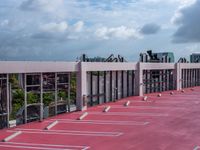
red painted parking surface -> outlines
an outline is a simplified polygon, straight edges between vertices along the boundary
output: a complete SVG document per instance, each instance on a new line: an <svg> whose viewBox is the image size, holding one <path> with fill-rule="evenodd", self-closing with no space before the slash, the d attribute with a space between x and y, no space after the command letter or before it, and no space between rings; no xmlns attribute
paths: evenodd
<svg viewBox="0 0 200 150"><path fill-rule="evenodd" d="M0 142L0 150L25 150L29 149L50 150L62 150L66 149L75 150L83 150L87 149L98 150L196 150L200 148L200 87L195 87L194 90L186 89L184 93L178 91L174 91L174 95L170 95L170 92L162 92L162 97L157 97L158 93L148 94L148 101L142 101L142 97L129 97L116 102L110 103L89 108L87 109L88 115L82 120L76 120L84 112L76 112L69 114L64 114L44 120L43 122L35 122L9 129L0 130L0 140L19 131L22 133L7 142ZM43 129L56 120L59 122L49 130L45 130ZM110 110L106 113L102 111L105 106L111 106ZM128 101L130 101L130 105L126 107L123 104Z"/></svg>

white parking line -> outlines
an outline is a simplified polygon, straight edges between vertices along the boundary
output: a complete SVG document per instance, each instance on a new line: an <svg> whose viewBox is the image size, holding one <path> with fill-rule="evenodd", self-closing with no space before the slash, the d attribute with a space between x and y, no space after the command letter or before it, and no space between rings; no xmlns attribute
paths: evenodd
<svg viewBox="0 0 200 150"><path fill-rule="evenodd" d="M162 103L165 104L185 104L186 102L190 103L192 102L187 101L183 101L185 102L181 101L179 101L175 100L177 101L171 100L162 100L164 101L160 100L156 100L155 103L162 104Z"/></svg>
<svg viewBox="0 0 200 150"><path fill-rule="evenodd" d="M21 146L11 145L5 144L7 145L1 145L0 143L0 147L12 148L23 149L32 149L45 150L70 150L72 149L67 149L55 148L51 148L45 147L47 148L43 147L44 148L40 147L26 146Z"/></svg>
<svg viewBox="0 0 200 150"><path fill-rule="evenodd" d="M58 124L58 121L57 120L53 122L48 125L45 129L45 130L49 130L54 127L54 126Z"/></svg>
<svg viewBox="0 0 200 150"><path fill-rule="evenodd" d="M193 100L194 101L187 100L183 101L181 100L182 101L176 100L169 100L163 99L165 100L158 99L160 100L156 100L144 101L134 101L134 100L130 102L135 103L149 103L164 104L180 104L185 103L183 104L187 103L190 103L195 101Z"/></svg>
<svg viewBox="0 0 200 150"><path fill-rule="evenodd" d="M143 100L130 100L131 103L152 103L152 101L150 100L145 101Z"/></svg>
<svg viewBox="0 0 200 150"><path fill-rule="evenodd" d="M16 132L11 135L7 137L2 140L3 142L7 142L16 137L22 133L21 131L18 131Z"/></svg>
<svg viewBox="0 0 200 150"><path fill-rule="evenodd" d="M130 105L130 101L127 101L124 105L125 107L126 105L126 107Z"/></svg>
<svg viewBox="0 0 200 150"><path fill-rule="evenodd" d="M78 120L83 120L88 114L88 112L84 112L81 116L76 119Z"/></svg>
<svg viewBox="0 0 200 150"><path fill-rule="evenodd" d="M169 106L171 107L167 106L132 106L126 107L119 105L112 105L112 108L118 108L122 109L120 108L125 109L134 109L132 108L139 109L186 109L183 107L178 106L180 107L174 107L176 108ZM105 107L103 106L97 106L100 108Z"/></svg>
<svg viewBox="0 0 200 150"><path fill-rule="evenodd" d="M7 142L5 143L0 143L0 147L5 147L16 148L25 149L23 148L30 149L40 149L47 150L45 149L50 150L85 150L90 148L87 146L80 146L66 145L62 145L46 144L42 144L32 143L28 143L12 142Z"/></svg>
<svg viewBox="0 0 200 150"><path fill-rule="evenodd" d="M193 150L200 150L200 146L196 146Z"/></svg>
<svg viewBox="0 0 200 150"><path fill-rule="evenodd" d="M14 130L18 130L22 131L24 133L33 133L46 134L50 134L65 135L76 135L91 136L104 136L108 137L109 136L113 137L122 135L124 133L120 132L102 132L88 131L84 131L68 130L49 130L49 131L38 129L23 129L19 128L19 129L18 128ZM8 132L13 132L12 130Z"/></svg>
<svg viewBox="0 0 200 150"><path fill-rule="evenodd" d="M158 117L162 117L160 116L164 117L168 117L169 115L165 113L141 113L127 112L110 112L106 113L96 112L90 112L90 114L95 115L109 115L113 116L111 115L124 116L147 116Z"/></svg>
<svg viewBox="0 0 200 150"><path fill-rule="evenodd" d="M150 123L148 122L132 121L115 121L109 120L111 121L107 120L88 120L80 121L69 119L56 119L60 122L58 123L79 123L92 124L96 124L111 125L132 125L130 126L135 125L146 125ZM55 119L50 119L53 120Z"/></svg>
<svg viewBox="0 0 200 150"><path fill-rule="evenodd" d="M103 110L103 112L108 112L109 111L111 107L110 106L106 106Z"/></svg>

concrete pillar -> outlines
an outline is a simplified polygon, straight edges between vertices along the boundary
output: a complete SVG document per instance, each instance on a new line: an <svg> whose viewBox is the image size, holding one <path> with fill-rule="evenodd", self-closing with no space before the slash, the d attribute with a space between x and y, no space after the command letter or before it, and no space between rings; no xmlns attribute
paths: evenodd
<svg viewBox="0 0 200 150"><path fill-rule="evenodd" d="M58 94L58 83L57 82L58 80L57 71L54 76L55 76L55 92L54 90L55 98L55 115L57 115L57 108Z"/></svg>
<svg viewBox="0 0 200 150"><path fill-rule="evenodd" d="M25 72L24 77L24 123L27 123L27 76Z"/></svg>
<svg viewBox="0 0 200 150"><path fill-rule="evenodd" d="M75 84L77 84L76 88L77 86L77 90L76 101L77 109L83 111L81 110L86 110L87 108L86 102L83 102L83 100L84 98L82 97L87 97L87 73L84 67L84 62L79 62L78 65L78 70L76 76L77 74L77 83Z"/></svg>
<svg viewBox="0 0 200 150"><path fill-rule="evenodd" d="M6 103L7 107L7 127L9 127L9 122L10 118L9 120L10 116L10 96L9 92L10 94L9 89L10 91L9 84L9 74L7 74L6 81L6 88L7 92L6 90L7 96L7 105ZM11 105L11 107L12 107L12 106Z"/></svg>
<svg viewBox="0 0 200 150"><path fill-rule="evenodd" d="M44 74L40 73L40 121L43 121L43 75Z"/></svg>
<svg viewBox="0 0 200 150"><path fill-rule="evenodd" d="M136 83L136 90L135 88L136 94L136 95L141 96L143 96L143 92L144 94L143 89L143 72L142 63L138 62L137 67L136 73L134 74L136 74L135 78L136 78L135 82L136 81L135 85Z"/></svg>
<svg viewBox="0 0 200 150"><path fill-rule="evenodd" d="M181 70L181 64L180 63L176 63L175 66L175 70L174 79L176 87L176 90L181 90L182 88L182 83Z"/></svg>
<svg viewBox="0 0 200 150"><path fill-rule="evenodd" d="M71 81L70 83L71 79L71 74L69 72L68 77L68 94L67 98L68 100L67 99L68 107L68 112L72 111L70 109L71 99L70 101L71 97Z"/></svg>

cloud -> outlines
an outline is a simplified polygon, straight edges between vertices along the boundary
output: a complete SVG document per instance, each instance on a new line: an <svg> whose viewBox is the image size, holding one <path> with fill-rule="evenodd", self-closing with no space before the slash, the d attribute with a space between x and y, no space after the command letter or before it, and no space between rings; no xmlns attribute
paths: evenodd
<svg viewBox="0 0 200 150"><path fill-rule="evenodd" d="M32 10L43 10L49 12L55 11L60 7L63 5L64 1L62 0L27 0L23 2L20 6L21 9L29 11Z"/></svg>
<svg viewBox="0 0 200 150"><path fill-rule="evenodd" d="M45 24L40 27L41 31L46 32L55 33L53 32L58 32L62 33L66 31L68 29L68 25L67 22L63 21L59 23L57 23L53 22Z"/></svg>
<svg viewBox="0 0 200 150"><path fill-rule="evenodd" d="M77 32L83 31L82 30L84 26L84 22L82 21L78 21L78 22L74 24L74 30Z"/></svg>
<svg viewBox="0 0 200 150"><path fill-rule="evenodd" d="M55 59L56 55L60 57L65 57L72 60L85 50L90 54L94 55L108 55L111 53L124 53L124 55L135 57L139 50L146 49L160 49L164 50L173 49L184 49L185 45L176 45L170 42L171 36L174 31L174 28L168 28L160 33L156 34L157 40L152 39L151 36L144 36L141 40L136 40L144 35L140 31L144 24L154 21L163 27L168 25L172 26L169 21L179 5L185 4L193 0L170 0L166 1L160 0L89 0L0 0L0 50L0 59L12 57L13 59L17 58L34 58L36 59L46 57L49 59ZM53 55L47 54L49 51ZM9 22L2 20L9 20Z"/></svg>
<svg viewBox="0 0 200 150"><path fill-rule="evenodd" d="M198 42L200 42L200 16L199 18L200 10L200 1L198 0L195 1L195 2L188 6L185 5L185 6L178 9L178 10L172 19L173 23L179 27L173 35L173 42L178 43Z"/></svg>
<svg viewBox="0 0 200 150"><path fill-rule="evenodd" d="M31 35L31 38L35 39L44 40L48 40L56 42L61 42L69 40L76 40L80 38L84 38L88 36L86 36L82 33L86 31L83 30L84 24L84 22L82 21L77 21L76 23L69 25L68 24L66 21L62 21L60 22L52 22L40 25L38 32ZM89 33L90 32L86 33L89 34Z"/></svg>
<svg viewBox="0 0 200 150"><path fill-rule="evenodd" d="M121 39L137 38L139 38L139 35L135 29L126 27L127 26L121 26L119 27L115 27L111 28L105 27L98 28L95 33L95 34L98 38L107 40L112 38Z"/></svg>
<svg viewBox="0 0 200 150"><path fill-rule="evenodd" d="M155 34L159 31L161 27L159 25L152 23L148 24L146 24L141 28L140 32L143 34L149 35L150 34Z"/></svg>
<svg viewBox="0 0 200 150"><path fill-rule="evenodd" d="M65 4L64 0L26 0L24 1L23 1L19 7L20 10L30 12L39 13L37 14L42 15L42 13L44 13L48 15L48 17L55 18L65 18L67 14L67 12L65 8Z"/></svg>
<svg viewBox="0 0 200 150"><path fill-rule="evenodd" d="M5 27L5 26L9 25L10 21L6 19L6 20L1 21L0 24L1 27Z"/></svg>
<svg viewBox="0 0 200 150"><path fill-rule="evenodd" d="M181 4L182 6L182 4L186 5L184 4L189 4L193 2L195 0L169 0L164 2L169 3L170 3L174 4L175 2ZM163 0L144 0L147 2L150 2L153 3L151 2L156 3L163 3Z"/></svg>

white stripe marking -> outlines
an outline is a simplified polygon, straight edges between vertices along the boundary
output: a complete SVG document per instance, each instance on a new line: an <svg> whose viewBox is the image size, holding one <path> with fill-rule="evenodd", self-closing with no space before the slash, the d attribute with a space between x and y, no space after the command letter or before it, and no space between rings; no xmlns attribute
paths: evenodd
<svg viewBox="0 0 200 150"><path fill-rule="evenodd" d="M117 115L121 116L119 115L124 116L151 116L158 117L162 116L165 117L170 116L168 114L158 113L139 113L125 112L111 112L107 113L95 112L90 112L90 114L97 115Z"/></svg>
<svg viewBox="0 0 200 150"><path fill-rule="evenodd" d="M48 148L42 147L44 148L40 147L26 146L22 146L8 145L0 145L0 147L14 148L23 149L32 149L45 150L70 150L72 149L68 149L54 148Z"/></svg>
<svg viewBox="0 0 200 150"><path fill-rule="evenodd" d="M161 103L166 104L182 104L183 102L183 104L187 103L191 103L191 101L186 101L188 100L183 101L175 100L177 101L171 100L166 100L166 99L162 101L158 100L144 101L142 101L134 100L130 102L135 103L152 103L163 104Z"/></svg>
<svg viewBox="0 0 200 150"><path fill-rule="evenodd" d="M127 107L128 105L129 107L130 102L131 101L128 101L123 105Z"/></svg>
<svg viewBox="0 0 200 150"><path fill-rule="evenodd" d="M79 121L75 121L71 119L58 119L59 121L59 123L79 123L94 124L99 124L114 125L145 125L149 124L149 122L145 122L133 121L115 121L99 120L89 120Z"/></svg>
<svg viewBox="0 0 200 150"><path fill-rule="evenodd" d="M77 120L81 120L85 118L88 114L88 112L84 112L81 116L77 118Z"/></svg>
<svg viewBox="0 0 200 150"><path fill-rule="evenodd" d="M148 98L149 97L145 96L142 98L144 99L142 100L146 102Z"/></svg>
<svg viewBox="0 0 200 150"><path fill-rule="evenodd" d="M160 93L156 96L161 97L163 95Z"/></svg>
<svg viewBox="0 0 200 150"><path fill-rule="evenodd" d="M13 142L6 142L6 144L18 145L33 146L39 146L54 147L68 148L72 149L70 148L77 148L81 149L90 148L87 146L81 146L67 145L63 145L49 144L45 144L31 143L27 143Z"/></svg>
<svg viewBox="0 0 200 150"><path fill-rule="evenodd" d="M106 106L103 111L104 112L108 112L109 111L111 107L110 106Z"/></svg>
<svg viewBox="0 0 200 150"><path fill-rule="evenodd" d="M163 106L134 106L124 107L120 105L112 105L112 108L117 108L128 109L126 108L130 109L134 109L132 108L139 109L187 109L183 107L178 106L180 107L173 107L169 106L171 107L167 106L169 107ZM98 106L100 108L104 106Z"/></svg>
<svg viewBox="0 0 200 150"><path fill-rule="evenodd" d="M44 134L48 134L52 135L50 134L65 135L76 135L91 136L112 136L110 137L115 136L119 136L123 134L124 133L118 132L98 132L82 131L75 131L71 130L73 131L67 130L52 130L46 131L38 129L19 129L24 133L35 133ZM8 132L12 132L14 131L10 131Z"/></svg>
<svg viewBox="0 0 200 150"><path fill-rule="evenodd" d="M199 150L200 148L200 146L196 146L193 150Z"/></svg>
<svg viewBox="0 0 200 150"><path fill-rule="evenodd" d="M53 127L58 124L58 121L57 120L53 122L46 127L45 130L49 130Z"/></svg>
<svg viewBox="0 0 200 150"><path fill-rule="evenodd" d="M22 133L21 131L18 131L16 132L2 140L3 142L7 142L14 138Z"/></svg>
<svg viewBox="0 0 200 150"><path fill-rule="evenodd" d="M151 103L153 101L148 100L150 101L145 101L135 100L130 101L133 103Z"/></svg>

